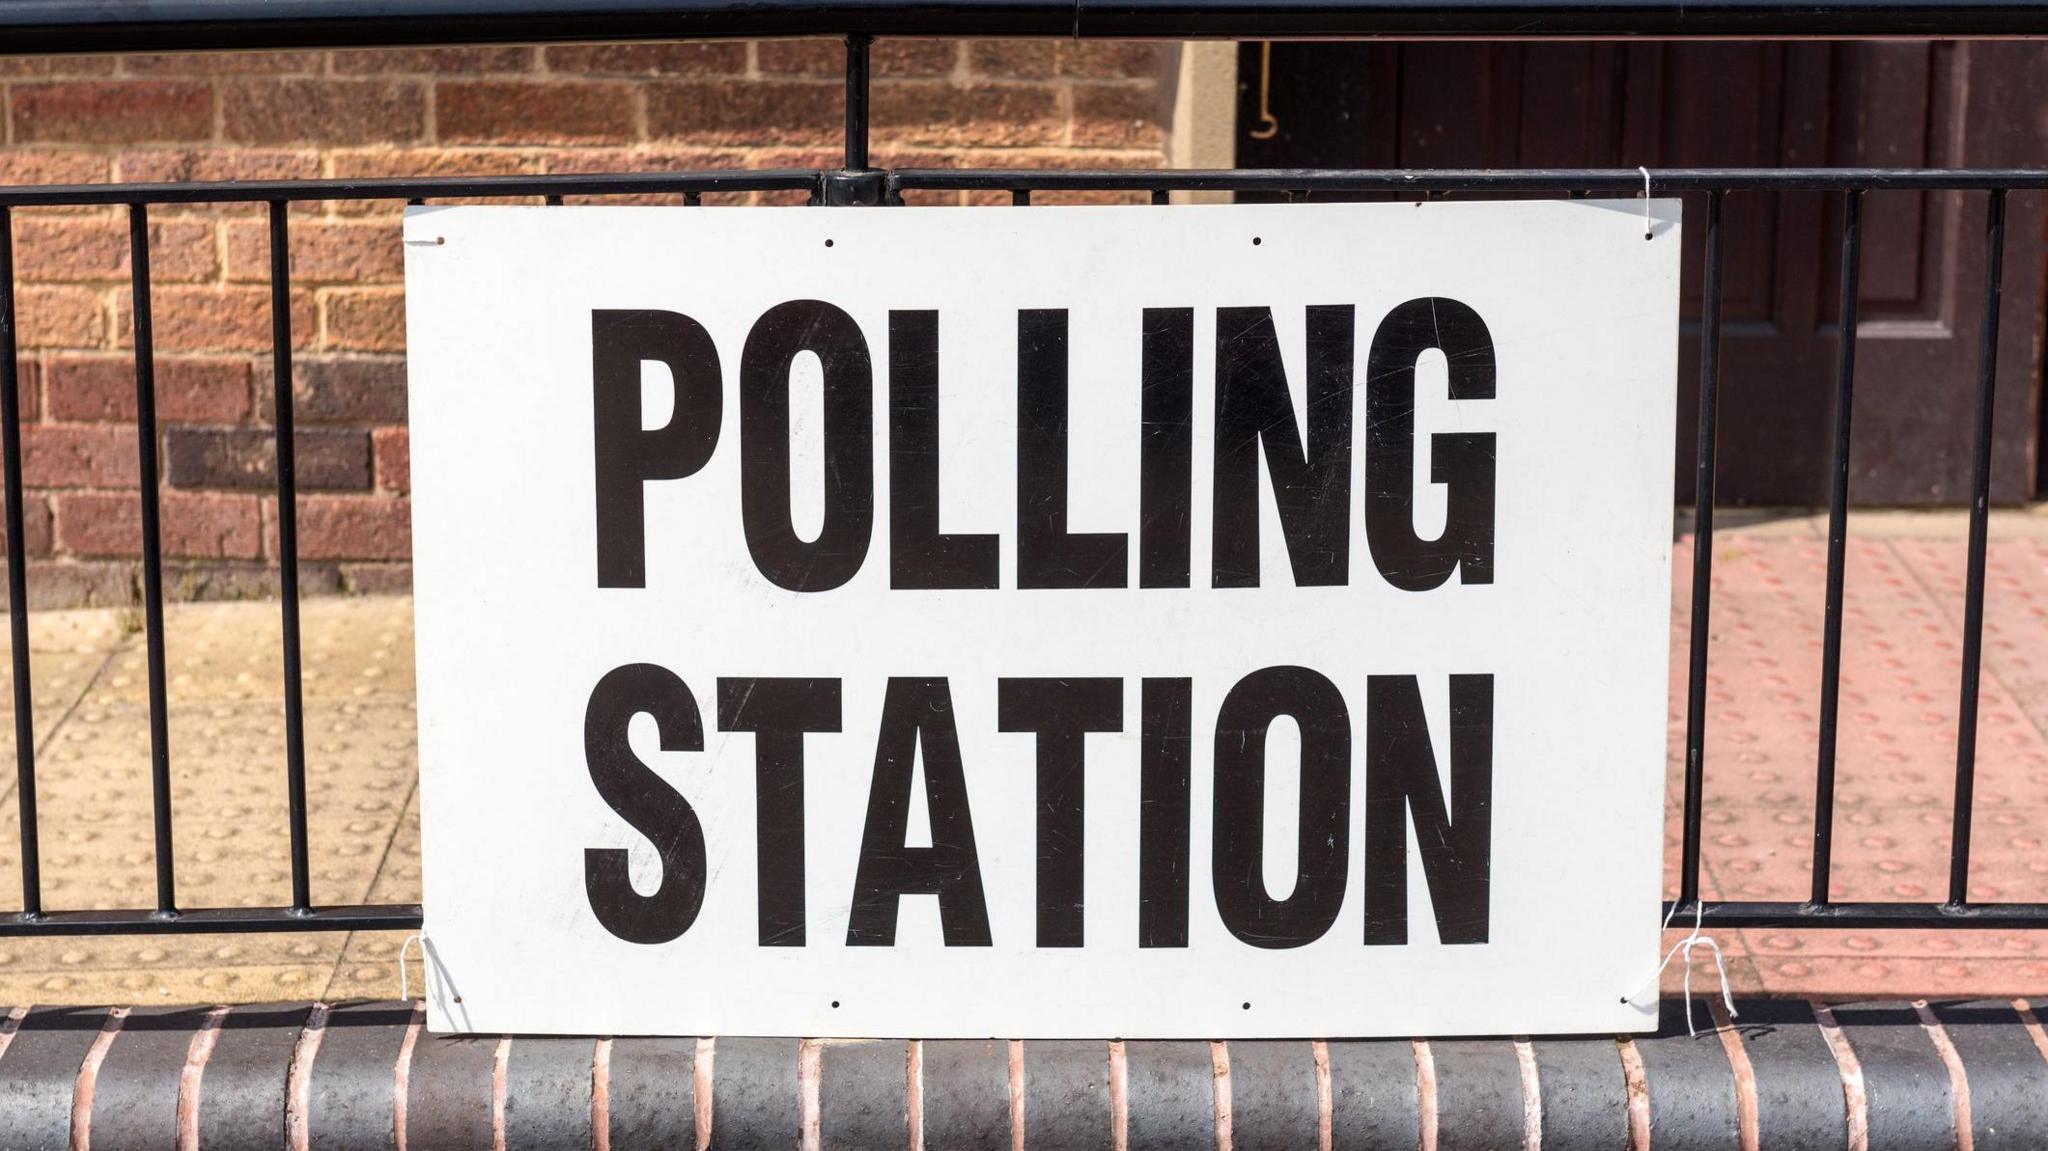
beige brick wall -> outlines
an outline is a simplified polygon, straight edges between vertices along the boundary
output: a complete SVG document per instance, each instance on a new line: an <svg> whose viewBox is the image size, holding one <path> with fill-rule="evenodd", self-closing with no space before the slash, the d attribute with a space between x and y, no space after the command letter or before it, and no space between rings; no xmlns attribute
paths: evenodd
<svg viewBox="0 0 2048 1151"><path fill-rule="evenodd" d="M835 40L0 59L0 184L527 174L836 165L840 157L843 49ZM126 209L21 209L14 214L31 598L37 604L118 603L134 599L140 539ZM258 595L274 588L276 510L271 483L268 234L258 206L153 207L150 218L164 546L174 596ZM398 589L409 583L402 274L395 203L297 204L292 225L301 548L308 591ZM884 166L1155 167L1164 164L1178 50L1144 43L883 41L874 46L872 162Z"/></svg>

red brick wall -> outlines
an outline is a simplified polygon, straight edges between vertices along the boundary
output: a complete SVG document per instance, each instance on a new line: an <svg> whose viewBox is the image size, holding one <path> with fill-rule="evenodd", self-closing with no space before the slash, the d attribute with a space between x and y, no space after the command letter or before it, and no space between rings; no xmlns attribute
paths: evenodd
<svg viewBox="0 0 2048 1151"><path fill-rule="evenodd" d="M0 184L545 173L835 164L842 118L841 46L829 41L0 59L5 115ZM274 588L268 233L259 209L204 206L152 208L151 237L163 530L169 591L178 597L256 595ZM125 603L136 596L139 522L127 221L122 209L34 209L15 213L31 599L38 604ZM297 206L292 227L301 551L307 590L397 590L408 585L409 519L401 259L395 204L311 203ZM1172 49L1121 43L884 41L875 47L872 140L878 166L1154 166L1162 163Z"/></svg>

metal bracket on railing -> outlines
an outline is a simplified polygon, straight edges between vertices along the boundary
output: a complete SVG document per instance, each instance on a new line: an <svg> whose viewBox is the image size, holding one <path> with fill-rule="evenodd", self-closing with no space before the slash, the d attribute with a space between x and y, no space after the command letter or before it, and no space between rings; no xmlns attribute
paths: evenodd
<svg viewBox="0 0 2048 1151"><path fill-rule="evenodd" d="M887 173L870 168L868 140L870 97L870 48L874 37L862 34L846 36L844 162L841 170L821 172L820 187L812 196L811 203L830 205L879 205L887 202Z"/></svg>
<svg viewBox="0 0 2048 1151"><path fill-rule="evenodd" d="M821 187L812 202L828 205L878 205L886 203L887 173L879 169L843 170L821 172Z"/></svg>

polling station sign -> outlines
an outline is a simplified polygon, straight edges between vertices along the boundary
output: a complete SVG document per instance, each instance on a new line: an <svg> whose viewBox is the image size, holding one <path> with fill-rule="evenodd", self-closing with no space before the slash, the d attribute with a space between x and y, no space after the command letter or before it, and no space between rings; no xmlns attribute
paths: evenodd
<svg viewBox="0 0 2048 1151"><path fill-rule="evenodd" d="M1062 208L415 207L405 218L429 1022L435 1030L848 1036L1199 1037L1617 1031L1651 1027L1650 1010L1624 1001L1656 968L1665 752L1679 245L1677 201L1641 201Z"/></svg>

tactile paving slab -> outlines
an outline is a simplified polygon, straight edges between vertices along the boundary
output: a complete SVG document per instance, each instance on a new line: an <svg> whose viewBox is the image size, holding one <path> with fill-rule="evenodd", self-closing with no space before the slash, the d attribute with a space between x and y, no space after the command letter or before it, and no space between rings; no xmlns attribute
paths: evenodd
<svg viewBox="0 0 2048 1151"><path fill-rule="evenodd" d="M166 617L166 660L177 892L181 906L241 906L288 903L290 884L283 716L281 623L274 602L172 606ZM32 613L31 668L39 748L37 778L44 906L53 909L149 907L156 896L147 682L139 615L129 610ZM316 903L418 900L417 814L411 810L417 770L409 600L389 598L307 600L302 623L311 886ZM245 1003L307 998L327 993L350 940L327 932L274 935L81 937L0 941L0 990L18 1002ZM10 769L0 809L0 890L18 890L19 824ZM0 718L11 751L12 714ZM379 967L396 987L396 966Z"/></svg>
<svg viewBox="0 0 2048 1151"><path fill-rule="evenodd" d="M1879 515L1853 520L1846 564L1835 815L1830 891L1837 900L1940 901L1948 886L1960 689L1966 516ZM1825 518L1809 518L1717 532L1710 632L1702 888L1709 898L1803 901L1812 887L1826 552ZM2048 716L2048 666L2036 668L2035 652L2048 651L2048 518L2038 513L1994 514L1988 568L1970 892L1975 900L2048 900ZM1736 990L1838 997L1941 994L2012 995L2039 988L2048 974L2042 933L1947 930L1885 931L1775 930L1722 933ZM1686 538L1675 560L1667 890L1675 889L1682 778L1692 539ZM1710 957L1695 953L1695 990L1713 978Z"/></svg>

